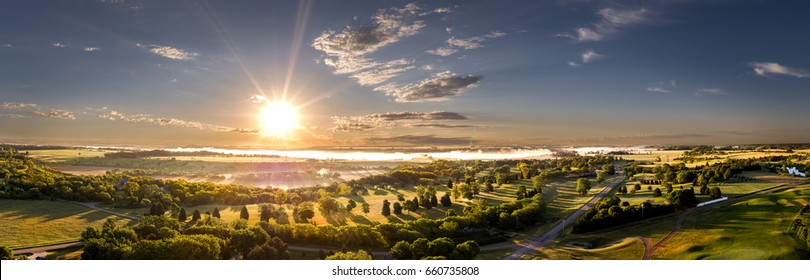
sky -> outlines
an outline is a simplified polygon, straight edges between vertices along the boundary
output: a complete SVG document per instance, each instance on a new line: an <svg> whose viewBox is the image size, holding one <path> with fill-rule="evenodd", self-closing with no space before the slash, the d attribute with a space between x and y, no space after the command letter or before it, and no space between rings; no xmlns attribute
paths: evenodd
<svg viewBox="0 0 810 280"><path fill-rule="evenodd" d="M169 1L91 0L85 1L4 1L0 14L0 143L186 147L248 147L473 146L740 144L810 142L810 17L810 3L803 1L274 1ZM262 109L279 102L290 104L301 114L294 128L283 134L266 133Z"/></svg>

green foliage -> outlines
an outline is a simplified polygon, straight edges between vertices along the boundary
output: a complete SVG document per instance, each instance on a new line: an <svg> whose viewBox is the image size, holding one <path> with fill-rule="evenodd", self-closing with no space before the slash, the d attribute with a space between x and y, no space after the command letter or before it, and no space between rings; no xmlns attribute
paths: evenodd
<svg viewBox="0 0 810 280"><path fill-rule="evenodd" d="M289 253L287 249L287 245L281 239L277 237L272 237L260 246L253 247L244 259L255 260L284 260L289 259Z"/></svg>
<svg viewBox="0 0 810 280"><path fill-rule="evenodd" d="M359 250L356 252L338 252L334 254L327 257L326 256L326 260L372 260L372 256L367 252L363 250Z"/></svg>
<svg viewBox="0 0 810 280"><path fill-rule="evenodd" d="M397 215L402 214L403 207L402 206L399 202L394 202L393 207L393 213Z"/></svg>
<svg viewBox="0 0 810 280"><path fill-rule="evenodd" d="M441 197L440 202L442 206L446 207L450 207L452 206L452 202L450 197L450 193L449 192L445 192L445 194Z"/></svg>
<svg viewBox="0 0 810 280"><path fill-rule="evenodd" d="M182 222L186 222L184 221L187 220L187 214L184 208L181 208L179 213L178 216L178 221Z"/></svg>
<svg viewBox="0 0 810 280"><path fill-rule="evenodd" d="M399 241L391 248L390 253L395 259L403 260L414 259L414 255L413 251L412 246L408 241Z"/></svg>
<svg viewBox="0 0 810 280"><path fill-rule="evenodd" d="M240 219L247 220L249 219L249 212L246 206L243 206L240 212Z"/></svg>
<svg viewBox="0 0 810 280"><path fill-rule="evenodd" d="M674 212L674 207L668 204L662 205L655 205L645 202L640 205L635 205L624 207L619 206L623 204L620 198L616 197L606 197L601 200L592 208L587 211L574 222L572 233L584 233L644 219L663 215ZM678 190L684 192L686 192L690 190Z"/></svg>
<svg viewBox="0 0 810 280"><path fill-rule="evenodd" d="M577 181L576 191L582 195L586 195L591 188L591 182L586 178L579 178Z"/></svg>
<svg viewBox="0 0 810 280"><path fill-rule="evenodd" d="M0 260L9 260L14 259L14 257L12 249L6 246L0 246Z"/></svg>
<svg viewBox="0 0 810 280"><path fill-rule="evenodd" d="M722 193L719 187L712 187L709 191L708 193L711 198L717 199L722 197Z"/></svg>
<svg viewBox="0 0 810 280"><path fill-rule="evenodd" d="M692 189L686 189L684 190L676 190L670 193L667 198L671 205L672 205L677 209L685 209L697 207L698 201Z"/></svg>
<svg viewBox="0 0 810 280"><path fill-rule="evenodd" d="M387 199L383 201L383 205L382 207L381 214L386 217L391 215L390 202L389 203Z"/></svg>
<svg viewBox="0 0 810 280"><path fill-rule="evenodd" d="M329 216L336 212L340 209L340 205L338 201L335 199L331 197L321 197L318 201L318 208L321 213L326 216Z"/></svg>

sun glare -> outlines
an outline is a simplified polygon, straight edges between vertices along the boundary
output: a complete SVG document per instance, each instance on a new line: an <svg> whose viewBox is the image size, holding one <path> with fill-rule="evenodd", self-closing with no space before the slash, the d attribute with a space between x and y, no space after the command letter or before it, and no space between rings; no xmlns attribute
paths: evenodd
<svg viewBox="0 0 810 280"><path fill-rule="evenodd" d="M300 127L298 122L300 118L297 108L291 104L277 101L268 103L263 109L260 114L261 128L261 134L264 136L269 136L281 138L288 138L294 130Z"/></svg>

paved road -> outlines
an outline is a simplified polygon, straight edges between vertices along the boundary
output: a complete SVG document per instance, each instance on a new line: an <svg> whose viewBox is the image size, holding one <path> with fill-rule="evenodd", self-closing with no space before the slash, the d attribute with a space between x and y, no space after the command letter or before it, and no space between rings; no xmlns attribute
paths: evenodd
<svg viewBox="0 0 810 280"><path fill-rule="evenodd" d="M138 221L140 218L133 216L121 213L98 207L97 206L98 202L84 202L66 201L76 204L102 212L114 215L128 219L136 221Z"/></svg>
<svg viewBox="0 0 810 280"><path fill-rule="evenodd" d="M28 254L32 254L43 253L43 252L56 250L69 248L80 247L83 245L82 242L72 242L68 243L58 244L53 245L20 249L13 250L14 255Z"/></svg>
<svg viewBox="0 0 810 280"><path fill-rule="evenodd" d="M564 230L564 227L568 227L572 224L586 211L593 207L597 201L607 195L608 192L620 184L624 180L625 176L624 172L619 172L620 176L615 179L609 186L605 188L579 209L563 220L563 222L557 225L544 234L536 233L535 236L513 246L517 247L512 253L505 257L505 259L510 260L520 259L522 256L536 251L558 237Z"/></svg>

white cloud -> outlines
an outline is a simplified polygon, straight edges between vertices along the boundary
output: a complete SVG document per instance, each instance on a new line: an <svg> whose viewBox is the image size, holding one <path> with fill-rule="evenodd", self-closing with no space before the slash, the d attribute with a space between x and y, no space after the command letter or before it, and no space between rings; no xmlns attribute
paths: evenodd
<svg viewBox="0 0 810 280"><path fill-rule="evenodd" d="M63 48L67 46L59 42L56 42L51 44L53 45L52 46L54 47Z"/></svg>
<svg viewBox="0 0 810 280"><path fill-rule="evenodd" d="M399 41L403 38L415 35L425 26L424 21L413 20L415 13L421 9L412 2L402 8L394 8L378 11L376 15L372 17L372 24L368 26L349 26L339 32L330 30L323 33L313 41L312 47L323 52L329 57L323 60L325 64L334 68L336 74L348 74L378 67L383 65L364 56L372 53L383 47Z"/></svg>
<svg viewBox="0 0 810 280"><path fill-rule="evenodd" d="M443 101L448 99L449 97L462 95L467 90L473 88L479 83L482 77L473 75L459 76L447 71L433 75L434 77L423 80L417 83L401 86L394 84L389 84L377 87L375 90L383 92L387 95L395 97L395 102L413 102L436 101Z"/></svg>
<svg viewBox="0 0 810 280"><path fill-rule="evenodd" d="M83 50L86 52L93 52L98 51L101 49L97 47L85 47Z"/></svg>
<svg viewBox="0 0 810 280"><path fill-rule="evenodd" d="M7 44L4 44L0 45L0 47L7 48L11 48L15 47L11 44L5 43Z"/></svg>
<svg viewBox="0 0 810 280"><path fill-rule="evenodd" d="M145 45L138 43L136 46L148 49L151 53L167 58L174 60L187 61L195 59L199 55L198 53L186 51L182 49L176 48L169 46L155 45L153 44L149 45Z"/></svg>
<svg viewBox="0 0 810 280"><path fill-rule="evenodd" d="M654 92L667 93L671 92L670 91L662 87L647 87L647 91Z"/></svg>
<svg viewBox="0 0 810 280"><path fill-rule="evenodd" d="M619 10L611 8L605 8L597 11L596 13L601 19L592 25L592 27L584 27L576 28L573 33L561 33L554 35L557 37L566 37L580 42L587 41L599 41L604 39L606 35L612 34L618 32L619 28L650 21L650 11L646 8L623 10Z"/></svg>
<svg viewBox="0 0 810 280"><path fill-rule="evenodd" d="M5 109L20 109L33 108L37 108L38 106L37 104L29 103L22 103L8 102L4 102L0 104L0 108Z"/></svg>
<svg viewBox="0 0 810 280"><path fill-rule="evenodd" d="M249 98L249 100L253 103L265 103L269 100L268 99L266 96L262 95L254 95Z"/></svg>
<svg viewBox="0 0 810 280"><path fill-rule="evenodd" d="M590 49L586 49L581 55L581 61L584 63L588 63L592 61L601 57L603 56Z"/></svg>
<svg viewBox="0 0 810 280"><path fill-rule="evenodd" d="M53 109L48 112L40 111L33 111L32 113L37 116L45 117L58 118L64 119L75 120L75 115L71 112L59 109Z"/></svg>
<svg viewBox="0 0 810 280"><path fill-rule="evenodd" d="M572 67L577 67L581 66L581 65L573 61L568 61L568 65Z"/></svg>
<svg viewBox="0 0 810 280"><path fill-rule="evenodd" d="M697 96L715 95L718 96L728 96L729 94L722 89L718 88L699 88L694 94Z"/></svg>
<svg viewBox="0 0 810 280"><path fill-rule="evenodd" d="M193 121L189 121L172 118L155 117L145 114L126 115L114 110L110 110L102 109L102 114L98 116L99 118L114 121L121 121L139 123L156 124L162 126L167 126L193 128L209 131L222 132L233 132L251 134L255 134L259 131L254 129L236 128L204 123Z"/></svg>
<svg viewBox="0 0 810 280"><path fill-rule="evenodd" d="M753 68L755 74L763 77L767 77L771 74L784 75L791 76L799 78L810 78L810 71L803 69L786 67L777 63L769 62L750 62L749 66Z"/></svg>
<svg viewBox="0 0 810 280"><path fill-rule="evenodd" d="M497 31L484 35L467 38L458 38L452 37L447 40L448 46L440 47L434 50L430 50L426 51L428 53L441 56L448 56L453 54L457 52L462 49L466 50L479 48L482 47L482 43L489 40L505 36L506 33Z"/></svg>
<svg viewBox="0 0 810 280"><path fill-rule="evenodd" d="M0 118L22 118L26 117L24 115L16 114L0 114Z"/></svg>

